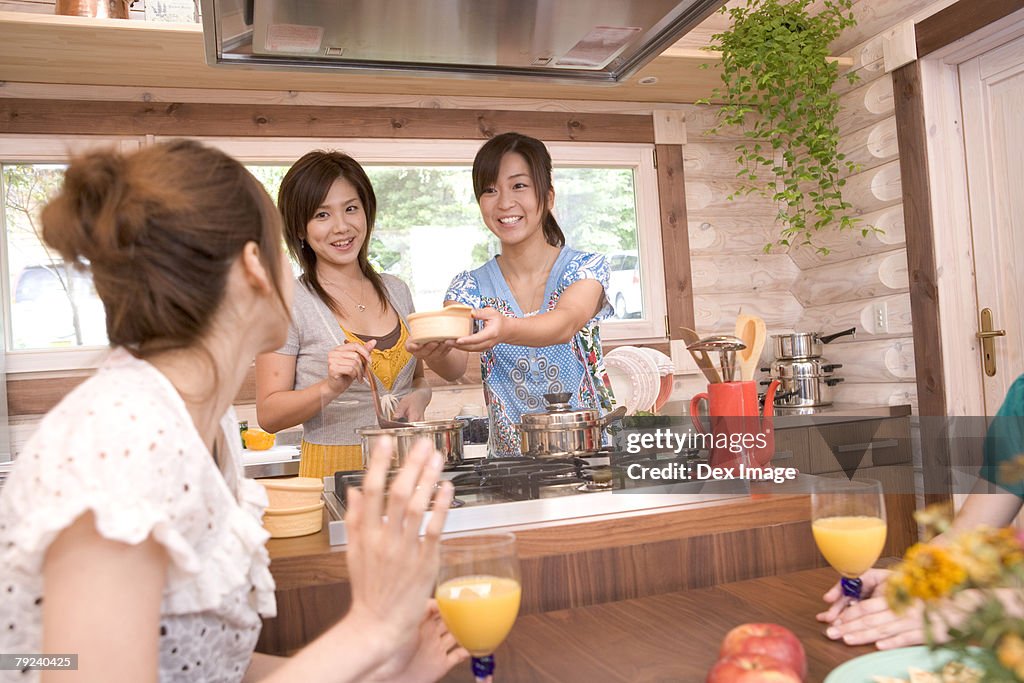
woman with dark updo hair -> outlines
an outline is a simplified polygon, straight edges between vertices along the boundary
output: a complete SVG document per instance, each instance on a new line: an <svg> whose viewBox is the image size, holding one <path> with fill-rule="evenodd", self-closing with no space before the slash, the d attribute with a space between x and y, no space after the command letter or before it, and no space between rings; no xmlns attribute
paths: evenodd
<svg viewBox="0 0 1024 683"><path fill-rule="evenodd" d="M281 244L281 217L260 184L234 158L194 142L181 140L149 146L130 154L97 151L71 160L60 192L42 210L43 239L72 266L89 268L105 310L111 352L101 367L45 416L15 462L0 501L0 653L77 653L76 680L103 681L296 681L434 680L465 656L426 605L438 570L437 542L451 497L450 485L441 487L423 541L416 536L441 467L441 458L423 443L391 486L389 517L382 519L385 482L392 453L385 447L374 454L363 493L350 491L347 558L353 593L350 614L290 660L253 654L263 617L275 617L276 604L261 518L268 499L262 486L243 475L237 422L232 404L256 354L280 347L288 330L292 286ZM38 670L26 670L3 680L39 681Z"/></svg>

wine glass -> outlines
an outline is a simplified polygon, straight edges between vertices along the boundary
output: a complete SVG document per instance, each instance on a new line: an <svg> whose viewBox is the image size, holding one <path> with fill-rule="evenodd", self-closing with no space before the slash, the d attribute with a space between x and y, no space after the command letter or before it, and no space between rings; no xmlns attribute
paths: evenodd
<svg viewBox="0 0 1024 683"><path fill-rule="evenodd" d="M850 480L819 478L812 485L811 503L812 507L812 532L818 548L830 565L841 574L841 586L844 595L854 600L860 600L862 583L859 577L872 567L879 557L885 544L887 530L884 499L881 483L875 480Z"/></svg>
<svg viewBox="0 0 1024 683"><path fill-rule="evenodd" d="M443 620L459 644L470 653L473 673L477 681L493 680L494 652L507 636L517 616L521 598L520 573L514 534L509 533L463 536L442 539L440 546L441 563L435 596Z"/></svg>

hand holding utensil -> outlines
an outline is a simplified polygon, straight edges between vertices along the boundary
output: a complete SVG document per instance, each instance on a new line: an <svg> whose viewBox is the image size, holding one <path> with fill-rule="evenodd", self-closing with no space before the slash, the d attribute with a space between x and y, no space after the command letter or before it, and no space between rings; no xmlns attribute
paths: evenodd
<svg viewBox="0 0 1024 683"><path fill-rule="evenodd" d="M370 361L364 358L364 380L368 383L370 388L376 416L379 427L383 429L409 427L408 422L390 420L384 417L381 402L376 384L376 378L373 373Z"/></svg>

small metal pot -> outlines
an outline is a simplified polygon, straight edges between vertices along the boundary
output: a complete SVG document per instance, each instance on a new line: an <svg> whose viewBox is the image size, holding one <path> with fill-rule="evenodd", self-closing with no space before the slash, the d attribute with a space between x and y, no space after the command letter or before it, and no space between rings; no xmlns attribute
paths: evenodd
<svg viewBox="0 0 1024 683"><path fill-rule="evenodd" d="M549 410L545 412L524 414L518 427L521 439L521 451L523 455L540 458L562 458L592 455L601 449L603 429L611 422L625 415L625 408L621 407L602 417L598 409L572 409L568 402L571 395L567 393L545 394Z"/></svg>
<svg viewBox="0 0 1024 683"><path fill-rule="evenodd" d="M822 356L822 346L842 336L855 335L856 326L842 331L828 335L820 335L816 333L799 333L772 335L774 354L776 358L780 360L814 358Z"/></svg>
<svg viewBox="0 0 1024 683"><path fill-rule="evenodd" d="M371 451L380 439L392 439L394 447L392 470L401 467L412 446L419 440L425 438L431 441L433 446L444 457L444 468L456 466L463 463L463 428L467 422L458 419L416 422L410 422L407 427L391 428L365 427L355 430L360 435L364 470L368 466Z"/></svg>

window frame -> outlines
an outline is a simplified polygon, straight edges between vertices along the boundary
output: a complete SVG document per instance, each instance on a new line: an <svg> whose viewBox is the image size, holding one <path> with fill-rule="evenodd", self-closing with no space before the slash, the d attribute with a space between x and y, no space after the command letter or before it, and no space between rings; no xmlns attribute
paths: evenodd
<svg viewBox="0 0 1024 683"><path fill-rule="evenodd" d="M667 338L667 312L657 171L654 164L654 145L647 143L580 143L546 142L556 167L588 167L627 168L633 170L642 289L646 317L640 320L606 320L601 324L604 341L618 344L663 341ZM246 164L276 163L289 164L310 149L340 149L366 164L394 165L409 164L470 165L481 143L477 140L355 138L309 138L283 137L251 138L218 136L193 138L226 152ZM100 366L109 347L94 346L65 349L9 350L11 329L10 276L8 269L6 216L0 211L0 227L4 232L0 247L0 275L3 279L3 299L4 345L8 375L19 375L84 370ZM67 163L70 156L92 149L115 146L125 152L178 136L0 135L0 163Z"/></svg>

